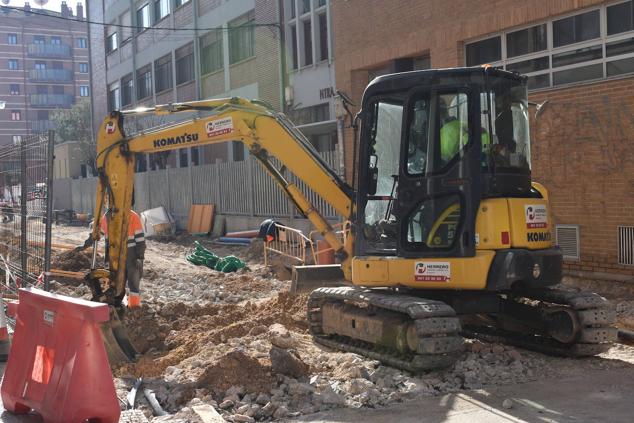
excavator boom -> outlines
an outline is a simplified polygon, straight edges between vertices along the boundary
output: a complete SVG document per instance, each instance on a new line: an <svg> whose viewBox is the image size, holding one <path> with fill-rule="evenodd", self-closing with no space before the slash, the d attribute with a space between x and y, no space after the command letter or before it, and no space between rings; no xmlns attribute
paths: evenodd
<svg viewBox="0 0 634 423"><path fill-rule="evenodd" d="M99 221L105 213L109 230L109 274L97 268L93 259L93 286L97 292L97 300L113 304L116 297L122 297L125 289L125 268L127 249L126 240L133 193L135 155L139 153L157 153L185 148L209 145L232 141L239 141L245 144L251 154L275 180L296 206L312 223L343 260L343 269L347 277L351 278L352 238L348 237L347 245L343 245L333 228L301 191L285 174L285 168L293 173L330 204L344 219L350 219L354 212L352 189L326 163L303 135L281 114L274 111L262 103L249 101L240 97L160 106L123 112L111 112L100 127L97 145L97 156L98 182L95 211L96 223L93 228L92 239L99 241ZM188 119L170 126L145 132L128 138L124 132L123 125L125 117L145 114L168 115L198 111L208 115ZM273 157L283 164L281 169L274 164ZM109 281L107 289L99 289L105 280Z"/></svg>

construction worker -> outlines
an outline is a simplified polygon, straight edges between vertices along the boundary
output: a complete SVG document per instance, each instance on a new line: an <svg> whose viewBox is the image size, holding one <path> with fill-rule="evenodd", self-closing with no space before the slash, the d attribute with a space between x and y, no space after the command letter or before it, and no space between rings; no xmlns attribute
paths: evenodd
<svg viewBox="0 0 634 423"><path fill-rule="evenodd" d="M462 147L468 143L468 123L449 115L448 111L448 107L444 99L440 97L439 106L439 113L441 126L440 133L440 147L441 157L443 165L449 162L459 151ZM482 127L481 143L483 152L488 152L490 145L490 136L486 130Z"/></svg>
<svg viewBox="0 0 634 423"><path fill-rule="evenodd" d="M126 278L129 291L128 296L128 307L131 308L139 307L141 302L140 291L140 282L142 277L143 271L144 254L146 249L145 237L142 224L140 218L137 213L131 210L130 215L127 234ZM104 214L100 220L100 231L105 236L106 261L108 252L108 231L106 215ZM85 248L92 245L92 237L89 237L84 244ZM123 300L123 295L119 298L116 298L117 303L121 304Z"/></svg>

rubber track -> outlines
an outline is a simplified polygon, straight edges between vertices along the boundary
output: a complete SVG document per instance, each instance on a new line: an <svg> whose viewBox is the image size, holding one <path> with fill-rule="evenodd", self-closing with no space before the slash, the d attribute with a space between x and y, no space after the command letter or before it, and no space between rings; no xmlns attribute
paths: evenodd
<svg viewBox="0 0 634 423"><path fill-rule="evenodd" d="M453 309L443 302L421 298L351 287L319 288L311 293L308 303L308 319L314 340L319 343L334 349L357 353L407 371L418 372L448 367L457 360L463 348L463 338L459 335L460 323ZM404 355L395 350L379 347L370 343L341 336L324 335L321 329L321 305L331 301L360 303L408 315L415 323L420 341L417 352Z"/></svg>
<svg viewBox="0 0 634 423"><path fill-rule="evenodd" d="M575 292L552 289L523 290L518 297L550 303L554 305L568 306L577 312L578 319L582 327L576 343L570 344L563 344L553 339L542 336L515 333L489 327L469 327L463 328L463 335L482 339L491 342L497 342L516 346L541 352L546 354L571 357L584 357L596 355L608 351L617 339L617 330L613 325L616 319L616 312L613 306L604 298L597 294L586 292Z"/></svg>

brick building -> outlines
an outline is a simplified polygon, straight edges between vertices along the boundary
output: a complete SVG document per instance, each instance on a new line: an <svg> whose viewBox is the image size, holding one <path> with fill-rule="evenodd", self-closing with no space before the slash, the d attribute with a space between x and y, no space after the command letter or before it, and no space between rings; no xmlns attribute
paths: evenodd
<svg viewBox="0 0 634 423"><path fill-rule="evenodd" d="M96 101L95 110L131 109L136 107L204 99L226 97L235 95L264 100L278 109L283 105L281 35L277 24L281 18L278 0L249 0L233 2L217 0L101 0L90 3L89 10L91 19L113 24L104 28L91 27L91 38L95 50L105 51L105 59L94 56L101 76L95 83L105 81L106 98ZM190 163L199 164L245 159L246 151L241 143L227 143L201 148L184 149L169 155L166 165L170 167L185 167ZM128 120L135 127L127 127L128 132L168 123L166 118ZM138 158L137 171L160 168L164 165L153 155ZM103 117L96 115L99 122Z"/></svg>
<svg viewBox="0 0 634 423"><path fill-rule="evenodd" d="M404 71L427 66L438 68L489 63L529 75L530 100L544 105L538 110L531 108L532 160L533 179L549 187L558 243L563 247L568 270L585 272L591 277L630 278L634 273L634 206L631 199L634 194L634 154L632 149L634 137L634 100L631 93L634 88L634 6L631 1L561 0L496 0L487 2L420 0L355 0L333 2L332 8L337 88L348 93L358 104L367 83L376 75L396 71ZM353 136L349 131L346 135L346 169L352 169Z"/></svg>
<svg viewBox="0 0 634 423"><path fill-rule="evenodd" d="M0 102L4 102L4 109L0 111L0 146L19 142L22 136L33 133L45 131L52 128L49 118L50 112L57 108L70 108L78 99L90 96L89 60L86 23L66 19L83 20L83 6L78 3L75 16L65 1L61 3L61 12L56 12L40 9L31 10L28 1L22 9L3 7L0 13Z"/></svg>

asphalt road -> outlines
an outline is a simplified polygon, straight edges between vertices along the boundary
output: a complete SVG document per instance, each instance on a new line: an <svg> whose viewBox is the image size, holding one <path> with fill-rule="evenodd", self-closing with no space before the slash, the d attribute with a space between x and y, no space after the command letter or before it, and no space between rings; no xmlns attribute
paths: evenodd
<svg viewBox="0 0 634 423"><path fill-rule="evenodd" d="M288 422L339 423L394 423L424 422L429 423L467 423L478 422L495 423L544 422L581 423L590 422L631 423L634 419L632 411L632 394L634 390L634 367L612 370L593 370L572 378L545 380L523 384L493 387L481 390L468 391L436 397L428 397L382 409L365 409L361 410L343 409L306 416ZM37 416L15 416L3 410L0 403L0 422L13 423L42 423ZM501 404L507 399L512 400L512 408L506 409Z"/></svg>
<svg viewBox="0 0 634 423"><path fill-rule="evenodd" d="M370 410L358 410L344 409L315 414L291 421L295 423L304 422L323 423L327 422L400 423L418 422L433 423L461 423L484 422L488 423L529 422L589 422L630 423L634 421L632 402L634 390L634 367L629 367L624 369L591 371L572 378L547 380L515 385L495 387L488 389L468 391L436 397L425 398L382 409ZM505 399L512 400L512 408L506 410L502 405Z"/></svg>

